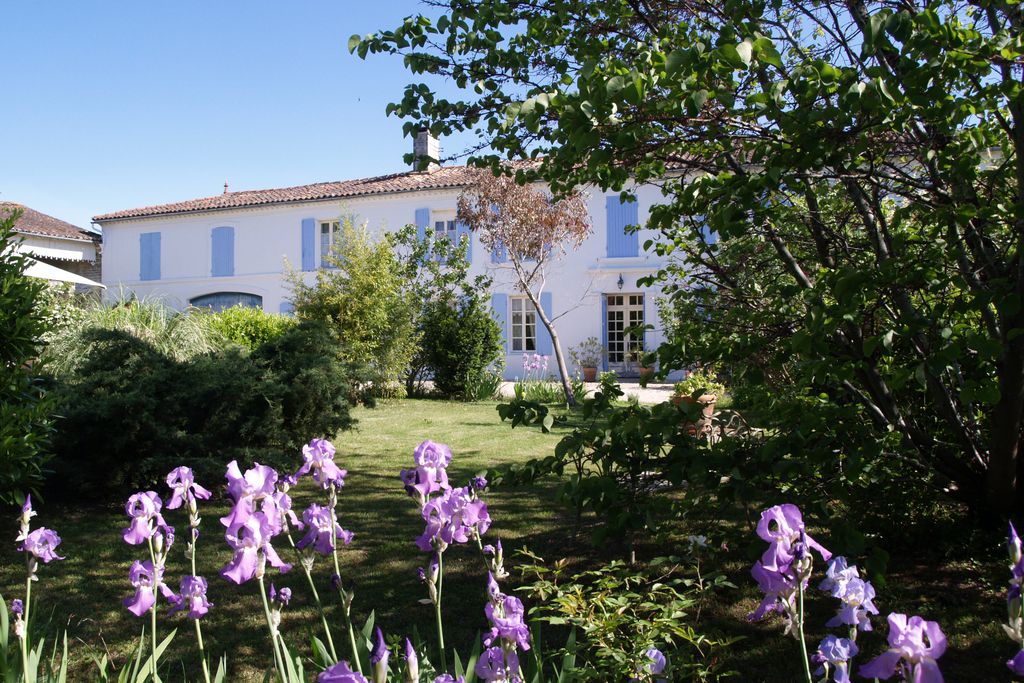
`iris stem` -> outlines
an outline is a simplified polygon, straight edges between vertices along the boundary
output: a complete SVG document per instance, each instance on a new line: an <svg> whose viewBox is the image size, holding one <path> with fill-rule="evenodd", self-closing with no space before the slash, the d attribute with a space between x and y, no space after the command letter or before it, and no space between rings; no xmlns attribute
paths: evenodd
<svg viewBox="0 0 1024 683"><path fill-rule="evenodd" d="M211 683L211 678L203 641L200 622L198 618L194 620L195 625L197 640L205 683ZM198 535L197 531L198 523L194 516L190 514L191 552L191 567L193 580L198 578L196 568L196 557L197 551L196 547Z"/></svg>
<svg viewBox="0 0 1024 683"><path fill-rule="evenodd" d="M157 607L158 601L157 596L159 587L160 573L160 568L158 567L155 549L153 543L154 530L148 537L148 544L153 572L153 583L152 588L154 596L154 602L150 609L151 617L151 639L152 677L154 683L158 683L159 680L157 672L157 631L156 627Z"/></svg>
<svg viewBox="0 0 1024 683"><path fill-rule="evenodd" d="M278 640L269 605L263 576L259 575L258 581L264 612L274 651L275 667L278 674L278 678L282 683L286 683L285 676L285 671L282 656L279 649Z"/></svg>
<svg viewBox="0 0 1024 683"><path fill-rule="evenodd" d="M344 588L342 582L338 555L337 540L338 525L336 512L337 500L337 489L331 485L329 493L329 505L331 516L332 529L331 534L331 544L334 568L338 583L338 590L341 598L345 623L349 636L352 659L358 673L363 674L361 659L358 654L354 629L352 623L350 609L350 602L347 592Z"/></svg>
<svg viewBox="0 0 1024 683"><path fill-rule="evenodd" d="M29 618L31 595L32 573L31 569L33 560L31 553L27 553L27 567L29 570L26 582L25 600L23 608L24 628L23 633L20 638L21 651L23 664L23 675L26 683L34 683L35 679L35 672L29 672L28 640L29 638Z"/></svg>
<svg viewBox="0 0 1024 683"><path fill-rule="evenodd" d="M438 550L437 555L438 565L437 598L435 602L435 613L439 644L441 666L443 672L447 672L446 650L444 641L443 626L441 607L443 583L443 551Z"/></svg>
<svg viewBox="0 0 1024 683"><path fill-rule="evenodd" d="M801 656L805 677L807 683L813 683L807 652L804 630L804 590L802 577L797 576L798 586L798 631L801 650Z"/></svg>
<svg viewBox="0 0 1024 683"><path fill-rule="evenodd" d="M332 635L320 597L317 590L310 571L303 561L303 558L294 541L292 536L290 527L286 527L286 535L295 554L298 564L302 567L319 613L324 630L330 652L334 662L338 662L338 657Z"/></svg>

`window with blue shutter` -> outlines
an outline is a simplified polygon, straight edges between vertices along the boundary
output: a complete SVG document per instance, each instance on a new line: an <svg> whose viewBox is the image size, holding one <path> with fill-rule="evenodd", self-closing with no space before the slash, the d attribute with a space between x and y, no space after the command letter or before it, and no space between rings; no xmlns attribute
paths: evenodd
<svg viewBox="0 0 1024 683"><path fill-rule="evenodd" d="M506 353L508 352L509 346L509 339L507 323L508 301L508 294L494 293L492 296L492 308L493 316L500 329Z"/></svg>
<svg viewBox="0 0 1024 683"><path fill-rule="evenodd" d="M140 235L140 280L159 280L161 276L161 232L149 232Z"/></svg>
<svg viewBox="0 0 1024 683"><path fill-rule="evenodd" d="M417 236L420 241L424 241L430 222L430 208L419 208L415 210L415 223L417 230Z"/></svg>
<svg viewBox="0 0 1024 683"><path fill-rule="evenodd" d="M553 346L551 337L542 321L538 319L536 327L536 346L538 354L548 356L552 355L553 351ZM550 321L552 317L552 292L542 292L540 298L541 308L546 318Z"/></svg>
<svg viewBox="0 0 1024 683"><path fill-rule="evenodd" d="M466 243L466 259L468 263L472 263L472 255L473 247L472 232L468 224L457 220L456 225L456 234L459 240L465 239Z"/></svg>
<svg viewBox="0 0 1024 683"><path fill-rule="evenodd" d="M316 270L317 242L316 244L315 218L304 218L301 222L301 262L303 271L312 271Z"/></svg>
<svg viewBox="0 0 1024 683"><path fill-rule="evenodd" d="M213 277L234 276L234 228L229 226L212 228L211 235L211 273Z"/></svg>
<svg viewBox="0 0 1024 683"><path fill-rule="evenodd" d="M505 263L507 260L507 250L504 244L499 241L495 243L494 247L491 252L491 263Z"/></svg>
<svg viewBox="0 0 1024 683"><path fill-rule="evenodd" d="M626 231L627 226L639 225L637 201L622 202L619 195L606 196L607 240L607 254L608 258L625 257L639 257L639 233Z"/></svg>

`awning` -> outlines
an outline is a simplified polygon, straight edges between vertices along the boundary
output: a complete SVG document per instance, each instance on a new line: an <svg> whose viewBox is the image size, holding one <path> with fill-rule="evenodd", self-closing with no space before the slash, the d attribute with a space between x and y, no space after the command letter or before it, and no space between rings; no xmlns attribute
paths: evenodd
<svg viewBox="0 0 1024 683"><path fill-rule="evenodd" d="M68 282L93 287L106 288L106 286L77 274L58 268L52 265L35 259L26 255L25 257L29 263L23 273L28 276L51 281Z"/></svg>

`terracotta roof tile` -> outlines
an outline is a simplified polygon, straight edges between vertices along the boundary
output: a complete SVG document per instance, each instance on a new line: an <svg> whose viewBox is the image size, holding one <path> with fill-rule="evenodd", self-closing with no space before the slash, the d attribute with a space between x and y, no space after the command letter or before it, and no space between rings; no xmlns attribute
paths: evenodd
<svg viewBox="0 0 1024 683"><path fill-rule="evenodd" d="M100 238L99 234L86 230L51 216L42 213L17 203L11 202L0 202L0 215L5 217L13 210L19 209L23 212L15 224L15 230L22 233L82 241L98 241Z"/></svg>
<svg viewBox="0 0 1024 683"><path fill-rule="evenodd" d="M92 220L99 222L153 216L157 216L295 202L311 201L436 189L464 187L470 184L475 170L462 166L448 166L425 172L406 172L355 180L319 183L287 188L230 192L215 196L167 204L124 210L97 216Z"/></svg>

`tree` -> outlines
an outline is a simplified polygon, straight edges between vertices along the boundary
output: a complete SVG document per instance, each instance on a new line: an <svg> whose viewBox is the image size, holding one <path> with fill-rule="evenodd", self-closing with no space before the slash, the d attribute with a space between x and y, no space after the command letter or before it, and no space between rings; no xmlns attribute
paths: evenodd
<svg viewBox="0 0 1024 683"><path fill-rule="evenodd" d="M451 378L457 374L463 383L473 374L481 372L497 360L500 349L500 332L488 313L486 321L478 319L492 286L492 279L486 275L469 276L468 245L465 240L455 243L430 231L420 237L415 225L409 225L389 235L394 253L402 268L404 289L413 305L413 322L419 342L405 374L406 392L411 395L421 379L434 378L436 388L449 395L460 396L464 393ZM462 348L463 335L468 335L469 348ZM438 370L445 375L438 387ZM497 342L491 340L497 334Z"/></svg>
<svg viewBox="0 0 1024 683"><path fill-rule="evenodd" d="M35 492L42 483L45 464L51 458L50 447L53 430L54 401L45 389L38 357L43 344L45 310L41 303L46 285L43 281L23 275L30 260L15 249L20 241L13 228L21 211L10 212L0 212L0 500L9 503L18 501L25 492Z"/></svg>
<svg viewBox="0 0 1024 683"><path fill-rule="evenodd" d="M369 368L375 391L379 396L394 390L401 375L405 372L416 349L417 335L413 322L414 303L406 286L401 263L396 258L389 239L373 240L365 226L355 226L347 216L342 222L329 255L325 257L327 266L318 270L313 285L306 284L299 273L288 273L296 315L301 319L325 322L331 329L338 343L339 357L343 362Z"/></svg>
<svg viewBox="0 0 1024 683"><path fill-rule="evenodd" d="M554 353L567 405L575 405L570 379L554 322L558 316L549 316L540 304L549 265L566 254L568 249L578 247L590 234L591 226L584 199L580 193L572 190L557 200L531 186L518 183L511 174L480 172L474 183L461 194L458 201L458 217L480 234L481 243L489 250L502 250L515 277L516 285L527 297L551 338Z"/></svg>
<svg viewBox="0 0 1024 683"><path fill-rule="evenodd" d="M628 179L662 183L667 201L651 210L650 226L663 232L656 249L667 255L684 251L703 287L682 296L706 311L746 308L745 328L728 329L755 358L768 358L768 374L850 406L880 434L896 434L899 447L886 453L977 508L1003 513L1024 513L1024 333L1024 12L1018 4L999 0L869 3L862 0L740 0L681 2L670 0L454 0L437 20L412 16L396 29L349 41L353 51L400 53L411 72L449 78L464 94L464 99L441 98L425 83L412 84L389 110L409 119L408 130L429 126L435 136L473 129L490 150L470 160L497 170L503 159L536 158L537 164L516 169L519 181L544 180L557 192L588 183L619 190ZM685 356L683 341L661 351L663 361L679 364ZM755 364L746 378L754 384L765 374ZM705 239L708 226L718 235L716 244Z"/></svg>

